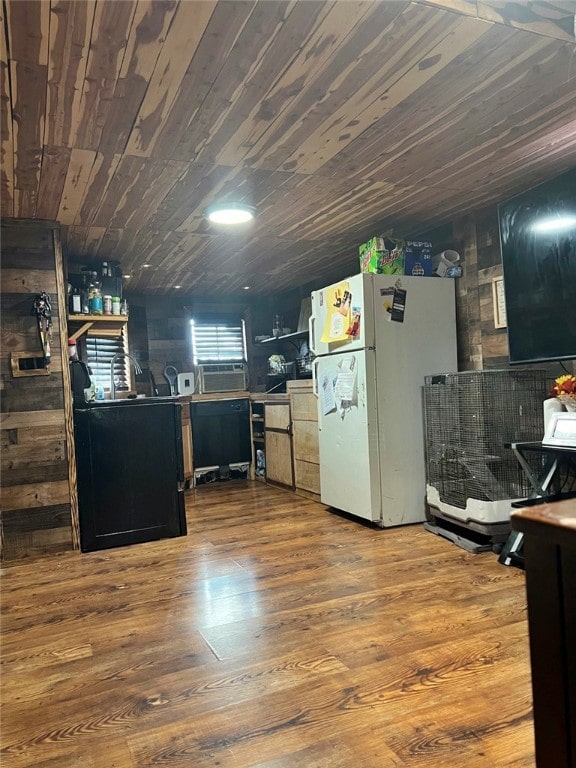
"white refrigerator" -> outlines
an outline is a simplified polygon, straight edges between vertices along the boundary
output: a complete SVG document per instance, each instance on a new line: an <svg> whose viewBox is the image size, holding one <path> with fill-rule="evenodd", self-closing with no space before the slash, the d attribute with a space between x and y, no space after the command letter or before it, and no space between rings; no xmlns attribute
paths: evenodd
<svg viewBox="0 0 576 768"><path fill-rule="evenodd" d="M425 375L457 371L457 354L455 304L455 281L447 278L365 274L361 273L312 293L312 314L310 320L310 348L315 357L313 367L314 389L318 402L321 496L322 503L385 527L421 522L425 519L426 486L422 415L422 389Z"/></svg>

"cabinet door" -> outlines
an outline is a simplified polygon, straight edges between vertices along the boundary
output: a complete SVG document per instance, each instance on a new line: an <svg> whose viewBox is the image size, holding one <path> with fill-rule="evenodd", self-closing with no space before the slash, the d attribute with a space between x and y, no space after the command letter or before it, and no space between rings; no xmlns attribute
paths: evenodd
<svg viewBox="0 0 576 768"><path fill-rule="evenodd" d="M293 487L293 476L291 442L291 438L289 432L278 432L266 430L265 450L266 464L266 477L267 481L276 482L288 486Z"/></svg>
<svg viewBox="0 0 576 768"><path fill-rule="evenodd" d="M264 411L265 438L266 481L276 482L293 488L294 484L291 431L290 424L290 407L288 403L267 404Z"/></svg>
<svg viewBox="0 0 576 768"><path fill-rule="evenodd" d="M106 405L76 410L75 425L81 544L85 552L186 534L184 494L178 490L182 479L181 413L179 407L172 403L146 403L138 404Z"/></svg>
<svg viewBox="0 0 576 768"><path fill-rule="evenodd" d="M293 428L294 458L305 461L319 464L319 445L318 426L316 422L306 421L293 421Z"/></svg>
<svg viewBox="0 0 576 768"><path fill-rule="evenodd" d="M273 429L288 432L290 431L290 407L288 403L270 404L267 403L265 407L265 424L266 430Z"/></svg>
<svg viewBox="0 0 576 768"><path fill-rule="evenodd" d="M321 491L320 484L320 471L319 464L302 460L295 459L294 462L296 490L301 489L319 495Z"/></svg>
<svg viewBox="0 0 576 768"><path fill-rule="evenodd" d="M309 392L299 391L301 392L290 392L291 412L293 421L308 421L317 423L317 399L311 391Z"/></svg>

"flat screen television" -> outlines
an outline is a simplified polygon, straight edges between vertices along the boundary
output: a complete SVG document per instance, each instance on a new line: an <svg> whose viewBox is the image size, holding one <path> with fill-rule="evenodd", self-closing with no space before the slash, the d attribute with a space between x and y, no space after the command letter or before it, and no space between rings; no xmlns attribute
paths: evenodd
<svg viewBox="0 0 576 768"><path fill-rule="evenodd" d="M498 206L510 364L523 364L576 359L576 168L514 197Z"/></svg>

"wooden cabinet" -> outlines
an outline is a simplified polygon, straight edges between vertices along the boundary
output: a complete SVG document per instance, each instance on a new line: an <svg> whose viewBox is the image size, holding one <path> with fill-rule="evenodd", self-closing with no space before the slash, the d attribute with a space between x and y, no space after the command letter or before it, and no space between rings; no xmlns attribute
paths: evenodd
<svg viewBox="0 0 576 768"><path fill-rule="evenodd" d="M295 492L320 500L320 478L317 411L317 399L314 394L312 381L303 380L289 381L287 387L290 400L294 469Z"/></svg>
<svg viewBox="0 0 576 768"><path fill-rule="evenodd" d="M74 411L81 549L87 552L186 534L186 525L180 433L182 409L177 402L151 398L121 402L88 403Z"/></svg>
<svg viewBox="0 0 576 768"><path fill-rule="evenodd" d="M183 466L184 482L188 487L192 484L193 470L193 454L191 429L190 406L188 400L182 403L181 415L182 437L183 461Z"/></svg>
<svg viewBox="0 0 576 768"><path fill-rule="evenodd" d="M265 452L266 468L266 478L268 482L276 483L293 488L294 484L292 453L290 408L289 402L264 403Z"/></svg>

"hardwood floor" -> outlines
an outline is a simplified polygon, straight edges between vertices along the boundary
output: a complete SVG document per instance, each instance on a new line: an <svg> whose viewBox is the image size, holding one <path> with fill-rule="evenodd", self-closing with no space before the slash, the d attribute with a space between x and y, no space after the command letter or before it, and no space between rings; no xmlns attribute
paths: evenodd
<svg viewBox="0 0 576 768"><path fill-rule="evenodd" d="M2 768L316 768L441 768L534 768L529 660L523 572L499 565L493 553L473 555L415 526L380 531L328 512L324 506L263 484L238 481L204 486L187 494L189 536L84 555L73 554L5 567L2 580Z"/></svg>

